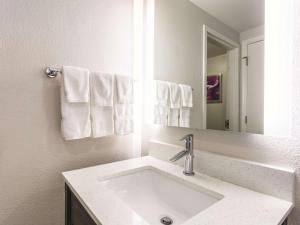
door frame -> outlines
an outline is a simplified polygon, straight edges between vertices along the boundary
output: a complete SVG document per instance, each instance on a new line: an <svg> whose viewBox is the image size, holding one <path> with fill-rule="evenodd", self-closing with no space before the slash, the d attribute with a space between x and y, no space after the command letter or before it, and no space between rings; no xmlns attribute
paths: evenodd
<svg viewBox="0 0 300 225"><path fill-rule="evenodd" d="M247 95L247 75L248 69L247 71L248 55L248 45L261 41L264 41L264 35L260 35L258 36L253 38L247 39L242 41L241 56L242 54L241 61L241 95L240 110L241 114L240 119L241 128L241 132L246 132L246 113L247 107L246 103Z"/></svg>
<svg viewBox="0 0 300 225"><path fill-rule="evenodd" d="M206 99L207 93L206 87L207 79L207 38L209 37L222 44L231 50L235 50L234 53L234 59L231 66L233 69L233 76L236 84L240 83L239 82L239 60L240 44L236 42L215 30L211 28L204 24L203 27L203 38L202 59L202 75L201 80L203 85L202 86L202 129L207 129L207 97ZM239 94L239 88L237 88L237 97ZM237 105L237 111L239 111L239 107Z"/></svg>

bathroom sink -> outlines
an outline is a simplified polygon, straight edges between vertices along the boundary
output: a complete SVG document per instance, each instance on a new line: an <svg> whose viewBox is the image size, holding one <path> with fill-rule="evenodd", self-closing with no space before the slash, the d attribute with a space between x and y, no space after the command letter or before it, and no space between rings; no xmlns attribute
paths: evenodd
<svg viewBox="0 0 300 225"><path fill-rule="evenodd" d="M179 178L154 168L146 168L141 170L100 181L103 186L111 191L116 195L145 220L152 225L170 224L177 225L181 224L212 205L221 199L223 197L216 193L207 190L195 185L184 182Z"/></svg>

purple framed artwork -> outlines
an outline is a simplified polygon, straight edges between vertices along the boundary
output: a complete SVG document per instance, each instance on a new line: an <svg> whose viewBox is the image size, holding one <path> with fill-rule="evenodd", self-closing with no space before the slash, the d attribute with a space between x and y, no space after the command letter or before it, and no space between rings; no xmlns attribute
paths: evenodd
<svg viewBox="0 0 300 225"><path fill-rule="evenodd" d="M222 74L215 74L211 75L208 75L207 78L207 103L222 103Z"/></svg>

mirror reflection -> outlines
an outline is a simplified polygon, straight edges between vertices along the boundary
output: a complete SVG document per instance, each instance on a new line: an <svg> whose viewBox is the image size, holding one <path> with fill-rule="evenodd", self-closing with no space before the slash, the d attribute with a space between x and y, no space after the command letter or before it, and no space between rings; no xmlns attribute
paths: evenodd
<svg viewBox="0 0 300 225"><path fill-rule="evenodd" d="M155 0L155 7L154 75L154 123L165 126L183 127L253 133L264 134L264 4L263 0L220 1L216 0Z"/></svg>

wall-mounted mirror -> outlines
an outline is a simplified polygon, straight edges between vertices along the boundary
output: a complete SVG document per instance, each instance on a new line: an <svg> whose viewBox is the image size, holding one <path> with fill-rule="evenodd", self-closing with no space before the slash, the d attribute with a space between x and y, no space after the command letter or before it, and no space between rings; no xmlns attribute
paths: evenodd
<svg viewBox="0 0 300 225"><path fill-rule="evenodd" d="M173 85L177 84L182 95L181 106L178 110L171 105L176 106L176 88L171 88L169 109L167 121L156 121L157 124L182 127L188 127L196 129L208 129L228 131L245 132L260 134L264 134L264 0L231 0L227 1L211 0L155 0L154 56L154 82L166 82ZM192 105L184 105L188 99L192 95ZM190 87L185 93L183 87ZM177 116L178 122L174 122ZM156 92L159 85L156 85Z"/></svg>

